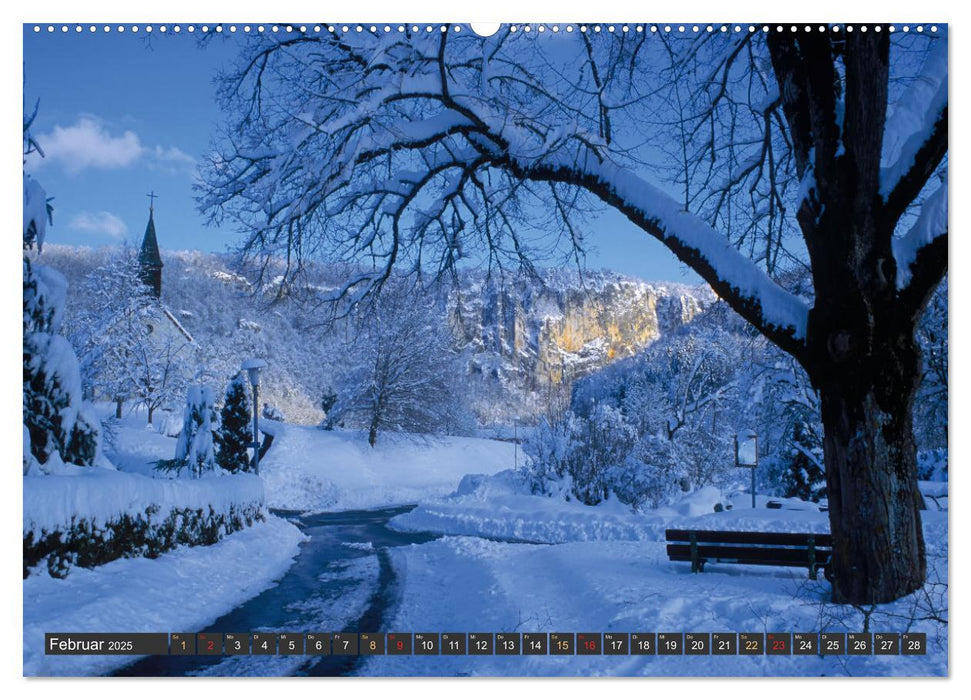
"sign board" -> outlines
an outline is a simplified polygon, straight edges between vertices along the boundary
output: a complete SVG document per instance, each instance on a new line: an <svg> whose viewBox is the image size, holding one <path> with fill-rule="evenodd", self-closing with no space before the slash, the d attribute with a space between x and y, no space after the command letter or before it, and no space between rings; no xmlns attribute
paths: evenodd
<svg viewBox="0 0 971 700"><path fill-rule="evenodd" d="M754 431L740 431L736 436L736 467L753 468L757 467L758 461L757 437Z"/></svg>

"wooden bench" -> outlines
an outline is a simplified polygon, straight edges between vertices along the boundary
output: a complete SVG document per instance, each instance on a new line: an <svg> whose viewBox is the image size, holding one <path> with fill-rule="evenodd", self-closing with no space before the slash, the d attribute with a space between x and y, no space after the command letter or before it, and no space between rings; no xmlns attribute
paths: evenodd
<svg viewBox="0 0 971 700"><path fill-rule="evenodd" d="M810 579L817 580L817 571L822 570L826 578L830 578L829 569L832 553L832 540L830 534L718 531L667 529L665 533L668 542L667 551L670 560L690 562L692 573L701 573L707 562L808 568Z"/></svg>

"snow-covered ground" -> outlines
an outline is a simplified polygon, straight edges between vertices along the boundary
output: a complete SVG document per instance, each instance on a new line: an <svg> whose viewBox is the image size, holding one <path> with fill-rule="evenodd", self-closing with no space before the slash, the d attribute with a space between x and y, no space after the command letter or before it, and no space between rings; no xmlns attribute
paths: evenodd
<svg viewBox="0 0 971 700"><path fill-rule="evenodd" d="M593 507L529 494L514 474L507 472L490 477L469 476L455 494L427 501L390 522L397 530L446 532L441 540L394 550L394 560L403 593L390 629L419 631L766 632L862 631L864 622L860 610L831 604L829 583L808 581L805 570L708 563L703 574L691 574L688 564L669 562L665 551L664 528L675 527L761 531L828 532L828 516L810 504L783 500L783 509L765 509L766 497L752 510L744 496L725 500L715 489L703 489L668 508L637 515L612 502ZM928 656L754 657L438 657L377 657L368 661L363 673L379 675L729 675L945 675L947 671L947 628L927 619L928 607L947 617L947 512L927 511L923 517L931 583L921 592L872 612L870 631L922 631L928 633ZM542 544L495 542L480 537L520 539ZM733 509L714 513L713 504L731 502Z"/></svg>
<svg viewBox="0 0 971 700"><path fill-rule="evenodd" d="M449 494L456 489L464 475L474 471L490 474L512 467L514 461L514 444L499 441L456 437L425 438L387 434L380 436L375 447L370 447L363 434L346 431L323 431L316 428L276 423L274 443L261 464L261 475L264 480L267 503L270 507L308 512L374 508L412 503Z"/></svg>
<svg viewBox="0 0 971 700"><path fill-rule="evenodd" d="M110 445L105 448L106 455L119 470L159 478L167 478L166 474L155 470L156 463L160 460L169 460L175 456L176 438L164 434L165 423L175 423L173 433L181 427L180 417L168 412L159 411L154 418L155 425L146 425L146 413L142 410L128 412L118 424ZM104 413L111 409L110 415L113 415L113 407L98 405L99 410ZM108 417L102 414L102 419Z"/></svg>
<svg viewBox="0 0 971 700"><path fill-rule="evenodd" d="M203 628L223 614L267 588L289 568L304 537L298 528L285 520L271 516L266 521L235 533L208 547L180 547L153 560L144 558L120 559L90 570L76 569L66 579L53 579L43 572L24 580L23 665L24 675L91 675L105 673L130 663L134 656L47 656L43 653L45 632L125 632L194 631Z"/></svg>
<svg viewBox="0 0 971 700"><path fill-rule="evenodd" d="M689 566L668 561L663 542L602 541L543 545L501 543L470 537L447 537L430 543L395 549L394 562L401 582L401 601L388 631L629 632L774 632L861 631L864 625L859 611L826 603L829 590L827 583L809 581L801 570L709 564L704 574L691 574ZM361 671L367 675L442 675L581 676L606 675L695 676L946 675L947 671L947 644L933 624L916 622L910 630L928 632L928 656L585 656L371 657ZM906 623L893 615L910 616L911 597L873 614L871 631L901 631Z"/></svg>

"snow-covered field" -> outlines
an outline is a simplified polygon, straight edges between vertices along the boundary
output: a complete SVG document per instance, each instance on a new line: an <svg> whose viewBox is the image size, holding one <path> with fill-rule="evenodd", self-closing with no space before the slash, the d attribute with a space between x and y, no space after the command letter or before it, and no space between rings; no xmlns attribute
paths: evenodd
<svg viewBox="0 0 971 700"><path fill-rule="evenodd" d="M130 663L134 657L118 656L44 656L44 632L152 632L202 629L223 614L267 588L289 568L304 538L299 529L285 520L270 516L267 521L233 534L214 545L206 547L180 548L154 559L137 558L117 560L91 570L77 569L64 579L54 579L43 573L29 577L23 584L24 610L23 631L24 675L86 675L101 674Z"/></svg>
<svg viewBox="0 0 971 700"><path fill-rule="evenodd" d="M713 512L713 503L725 500L713 489L702 489L672 506L645 514L633 514L610 502L594 507L526 494L514 474L504 473L491 477L469 476L454 495L427 501L390 522L397 530L442 532L449 535L435 542L396 549L394 562L401 582L401 602L390 629L419 631L766 632L863 631L864 622L861 610L829 603L830 587L826 580L809 581L803 569L708 564L703 574L691 574L689 565L667 560L663 529L671 527L757 531L828 532L828 515L803 503L785 502L786 509L765 509L762 497L756 510L746 505L747 498L734 499L732 511ZM715 675L947 675L947 628L925 618L930 607L947 616L947 512L925 511L924 524L931 583L921 592L871 613L870 631L926 631L930 653L921 657L801 657L640 657L419 657L410 661L391 656L370 658L363 672L378 675ZM547 545L488 541L481 537L522 539Z"/></svg>
<svg viewBox="0 0 971 700"><path fill-rule="evenodd" d="M438 541L394 550L395 566L402 581L401 602L388 631L629 632L798 632L863 630L860 612L825 603L829 585L807 580L804 570L708 565L704 574L691 574L688 565L668 562L663 542L600 541L544 545L499 543L471 537L446 537ZM943 675L947 673L947 643L930 623L916 623L910 631L928 631L928 656L618 656L586 656L370 657L362 672L368 675L443 675L572 676L613 675L691 676ZM912 600L906 599L873 615L871 631L901 631L904 622L892 615L908 615Z"/></svg>
<svg viewBox="0 0 971 700"><path fill-rule="evenodd" d="M412 503L449 494L456 489L464 475L474 472L490 474L512 467L514 460L514 445L500 441L455 437L424 438L389 434L380 436L375 447L371 448L362 434L344 431L324 431L311 427L277 423L275 440L260 468L269 507L309 512L374 508Z"/></svg>

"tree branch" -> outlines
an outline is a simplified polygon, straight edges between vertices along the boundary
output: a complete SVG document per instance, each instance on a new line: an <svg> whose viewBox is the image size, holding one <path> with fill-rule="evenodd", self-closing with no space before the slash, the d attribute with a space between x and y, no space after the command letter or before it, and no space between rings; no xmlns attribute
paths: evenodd
<svg viewBox="0 0 971 700"><path fill-rule="evenodd" d="M811 165L809 158L813 143L812 129L807 81L804 68L796 43L786 35L772 32L768 36L767 43L783 106L783 111L785 115L793 145L798 177L802 178L805 172Z"/></svg>
<svg viewBox="0 0 971 700"><path fill-rule="evenodd" d="M657 239L697 273L740 315L781 348L797 357L803 355L809 308L803 301L778 285L750 259L740 253L724 237L695 215L681 210L673 199L634 174L607 161L602 163L581 156L572 160L550 156L538 162L518 159L514 153L506 152L496 156L492 164L509 169L517 177L576 185L582 187L622 213L636 225Z"/></svg>
<svg viewBox="0 0 971 700"><path fill-rule="evenodd" d="M880 178L881 182L880 191L885 203L887 222L891 230L907 207L917 196L940 163L947 150L947 113L948 101L947 40L935 40L927 54L921 72L894 105L884 133L886 166L881 169Z"/></svg>
<svg viewBox="0 0 971 700"><path fill-rule="evenodd" d="M897 284L899 291L898 297L902 312L914 319L922 311L934 290L947 271L948 257L947 184L943 183L936 191L925 200L917 220L907 234L893 240L894 256L897 266Z"/></svg>
<svg viewBox="0 0 971 700"><path fill-rule="evenodd" d="M946 103L937 116L927 138L917 149L910 167L905 170L893 184L882 182L881 189L885 194L884 216L887 227L891 230L909 205L914 201L940 164L948 149L948 112ZM890 173L890 169L884 169L881 174L881 179Z"/></svg>

